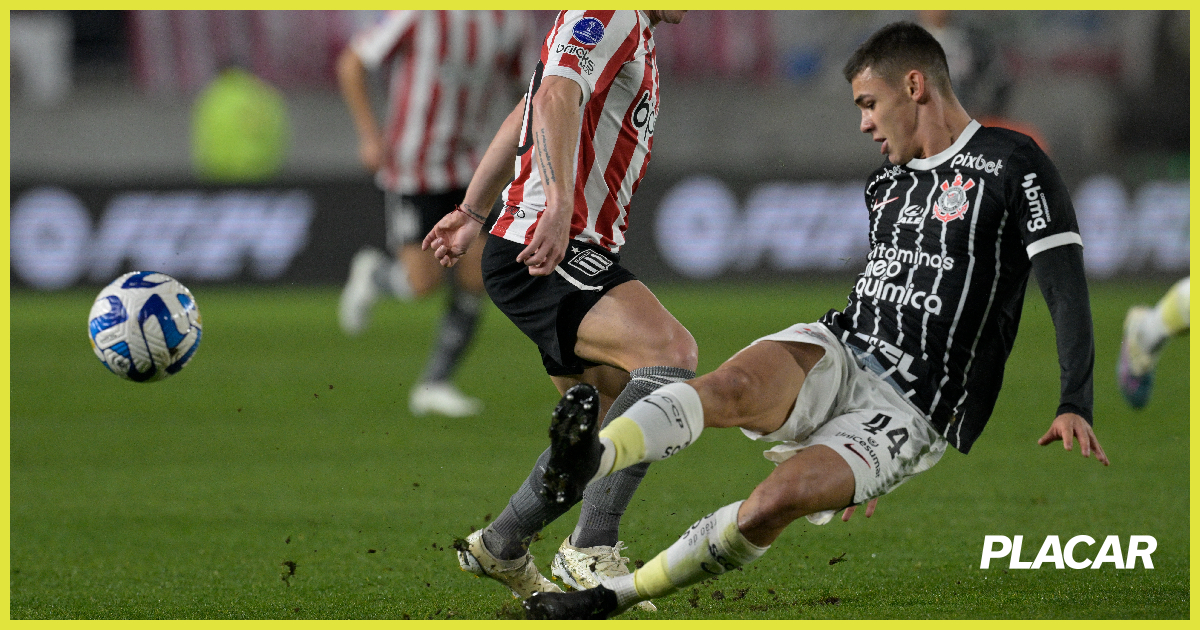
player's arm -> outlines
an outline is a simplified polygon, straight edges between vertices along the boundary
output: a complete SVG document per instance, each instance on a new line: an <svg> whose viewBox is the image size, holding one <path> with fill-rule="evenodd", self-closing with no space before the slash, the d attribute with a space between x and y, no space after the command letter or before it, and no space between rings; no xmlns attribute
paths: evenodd
<svg viewBox="0 0 1200 630"><path fill-rule="evenodd" d="M366 168L372 171L378 170L382 166L385 152L382 134L371 104L367 83L368 72L361 58L351 47L346 47L340 55L337 64L337 75L339 87L343 98L350 112L358 135L360 160Z"/></svg>
<svg viewBox="0 0 1200 630"><path fill-rule="evenodd" d="M1109 462L1094 432L1092 425L1092 400L1094 356L1093 330L1081 246L1072 244L1057 247L1041 252L1032 258L1033 269L1051 314L1055 329L1060 368L1060 402L1055 419L1050 428L1037 442L1042 446L1061 439L1065 450L1072 450L1074 439L1079 441L1081 454L1085 457L1095 454L1097 459L1108 466Z"/></svg>
<svg viewBox="0 0 1200 630"><path fill-rule="evenodd" d="M523 98L504 121L486 151L469 184L459 211L449 213L439 221L422 242L422 250L433 250L434 255L443 266L450 267L465 253L478 234L488 213L507 183L511 180L516 156L524 108Z"/></svg>
<svg viewBox="0 0 1200 630"><path fill-rule="evenodd" d="M1092 428L1094 350L1093 327L1080 237L1077 222L1067 189L1054 166L1040 150L1031 149L1026 155L1015 155L1009 166L1018 177L1011 180L1010 203L1023 234L1034 274L1049 309L1055 330L1060 372L1060 403L1051 427L1037 442L1042 446L1061 439L1065 450L1072 450L1074 440L1079 440L1081 454L1086 457L1093 455L1107 466L1109 462Z"/></svg>
<svg viewBox="0 0 1200 630"><path fill-rule="evenodd" d="M578 141L581 121L579 107L583 98L583 91L574 80L558 76L546 76L533 99L531 111L532 123L531 127L534 155L546 195L547 205L540 218L531 241L516 259L528 265L530 275L549 275L564 257L569 238L571 221L574 211L575 152Z"/></svg>

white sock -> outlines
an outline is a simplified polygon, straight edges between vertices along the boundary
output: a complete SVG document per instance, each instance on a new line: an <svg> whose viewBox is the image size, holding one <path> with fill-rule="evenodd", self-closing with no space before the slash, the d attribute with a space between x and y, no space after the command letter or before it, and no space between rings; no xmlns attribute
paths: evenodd
<svg viewBox="0 0 1200 630"><path fill-rule="evenodd" d="M686 533L667 549L632 574L637 596L641 599L651 599L668 594L688 585L693 584L748 564L766 552L769 547L759 547L748 541L737 527L737 514L742 500L723 507L693 524ZM618 603L622 597L619 590Z"/></svg>
<svg viewBox="0 0 1200 630"><path fill-rule="evenodd" d="M599 434L607 452L612 449L612 464L608 468L602 463L598 478L637 463L658 461L676 453L696 440L703 429L703 410L699 395L693 387L682 381L666 385L636 402L622 415L612 420Z"/></svg>

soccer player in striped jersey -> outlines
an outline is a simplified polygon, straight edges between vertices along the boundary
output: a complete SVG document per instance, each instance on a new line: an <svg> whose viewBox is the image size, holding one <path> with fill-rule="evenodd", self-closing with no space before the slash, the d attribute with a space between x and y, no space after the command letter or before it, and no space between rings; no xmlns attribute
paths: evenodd
<svg viewBox="0 0 1200 630"><path fill-rule="evenodd" d="M660 460L693 443L705 427L739 427L752 439L781 442L765 454L778 467L744 500L720 507L694 524L678 541L631 575L604 580L603 586L577 593L541 593L526 600L530 618L602 618L744 565L762 555L789 523L803 516L820 525L844 508L843 521L864 501L870 517L876 499L937 462L949 444L966 454L990 418L1016 332L1029 273L1035 273L1055 326L1060 368L1060 401L1041 446L1060 440L1068 451L1078 439L1081 454L1109 462L1092 428L1092 327L1080 238L1071 201L1055 167L1029 137L1005 129L980 127L959 104L951 88L944 53L935 39L918 25L897 22L878 31L856 51L843 70L861 113L860 130L879 142L888 161L868 179L864 202L870 217L870 254L843 311L832 310L818 322L797 325L757 340L707 376L663 387L599 430L589 403L596 396L583 385L567 394L554 413L545 489L552 496L575 497L589 483L633 464Z"/></svg>
<svg viewBox="0 0 1200 630"><path fill-rule="evenodd" d="M660 22L678 23L683 11L563 11L546 37L525 98L511 113L488 150L457 212L446 217L427 236L423 244L447 267L468 254L491 203L504 191L504 209L487 236L482 265L486 288L493 302L539 347L546 370L560 393L579 383L590 383L600 391L594 408L602 419L622 413L635 401L663 385L695 377L697 346L691 335L619 261L633 195L647 168L659 106L659 80L653 31ZM527 548L536 533L580 499L560 503L539 493L547 451L495 521L459 544L459 562L465 570L497 579L524 598L536 591L559 590L535 568ZM639 464L613 476L584 495L578 528L561 545L553 563L553 572L574 588L595 586L602 577L628 573L618 537L618 524L647 467Z"/></svg>
<svg viewBox="0 0 1200 630"><path fill-rule="evenodd" d="M356 253L339 305L339 321L346 334L357 335L367 327L372 306L382 294L409 300L433 292L445 276L451 277L448 305L422 375L410 392L409 409L416 415L435 413L455 417L478 414L483 406L478 400L462 394L450 380L474 336L484 292L477 254L449 274L419 248L422 236L461 200L487 141L485 133L490 101L498 96L519 93L535 59L531 18L523 11L389 11L377 23L355 35L338 60L339 84L357 130L361 162L375 175L377 185L384 191L388 255L370 246ZM368 71L387 71L388 104L384 127L380 127L372 106L367 83Z"/></svg>
<svg viewBox="0 0 1200 630"><path fill-rule="evenodd" d="M1124 321L1122 342L1117 367L1117 378L1119 389L1127 402L1133 409L1140 409L1148 405L1153 385L1155 368L1163 349L1170 338L1190 333L1190 276L1177 281L1153 307L1138 305L1129 308Z"/></svg>

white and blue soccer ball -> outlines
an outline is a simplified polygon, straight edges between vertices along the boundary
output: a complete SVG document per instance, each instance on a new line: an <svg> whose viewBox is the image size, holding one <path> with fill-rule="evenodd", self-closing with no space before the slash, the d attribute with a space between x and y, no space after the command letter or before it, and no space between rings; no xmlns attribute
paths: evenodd
<svg viewBox="0 0 1200 630"><path fill-rule="evenodd" d="M200 345L202 330L201 318L195 301L190 291L175 279L165 274L151 271L137 271L123 275L101 290L91 308L88 327L89 337L95 354L108 369L119 376L137 382L151 382L161 380L180 371L190 360Z"/></svg>

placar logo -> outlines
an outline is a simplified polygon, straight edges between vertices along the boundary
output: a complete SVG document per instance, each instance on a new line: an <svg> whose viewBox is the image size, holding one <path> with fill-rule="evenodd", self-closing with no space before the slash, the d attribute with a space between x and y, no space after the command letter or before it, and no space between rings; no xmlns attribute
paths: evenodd
<svg viewBox="0 0 1200 630"><path fill-rule="evenodd" d="M1157 548L1156 537L1144 535L1132 535L1128 537L1128 544L1123 555L1120 536L1110 535L1105 538L1094 558L1080 559L1076 556L1087 555L1077 547L1091 547L1097 541L1089 535L1078 535L1071 538L1062 546L1058 535L1050 535L1045 538L1037 554L1031 562L1020 560L1023 536L1017 535L1012 538L1000 535L985 535L980 565L980 569L988 569L992 560L1010 556L1008 569L1038 569L1047 564L1053 565L1057 569L1082 569L1086 568L1097 569L1106 564L1111 564L1117 569L1134 569L1140 557L1143 569L1154 569L1151 555Z"/></svg>
<svg viewBox="0 0 1200 630"><path fill-rule="evenodd" d="M969 178L964 184L962 174L956 174L953 183L944 180L940 187L943 192L935 203L933 209L934 216L945 223L963 217L967 211L969 206L966 192L975 186L975 182Z"/></svg>

